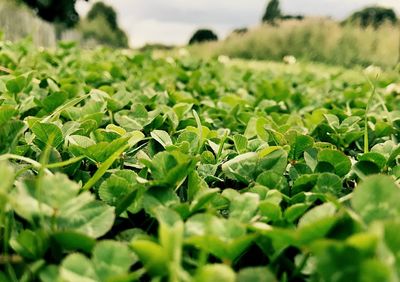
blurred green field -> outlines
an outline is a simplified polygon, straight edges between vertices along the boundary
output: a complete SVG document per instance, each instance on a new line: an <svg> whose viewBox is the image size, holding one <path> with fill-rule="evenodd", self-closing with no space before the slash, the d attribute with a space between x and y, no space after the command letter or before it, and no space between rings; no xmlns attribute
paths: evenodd
<svg viewBox="0 0 400 282"><path fill-rule="evenodd" d="M367 28L362 28L351 25L343 26L336 21L320 18L311 18L301 21L294 20L281 22L277 26L265 25L256 27L243 34L233 34L223 41L206 43L191 47L192 52L203 57L214 57L220 55L225 55L236 58L281 61L284 56L291 55L303 61L312 61L345 66L362 65L360 66L376 65L388 68L394 67L398 63L399 55L399 30L396 26L385 25L376 30L371 27Z"/></svg>

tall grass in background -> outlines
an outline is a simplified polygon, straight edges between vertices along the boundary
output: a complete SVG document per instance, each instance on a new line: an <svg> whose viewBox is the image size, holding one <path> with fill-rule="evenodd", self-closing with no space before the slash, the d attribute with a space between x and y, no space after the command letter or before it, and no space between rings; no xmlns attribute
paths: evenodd
<svg viewBox="0 0 400 282"><path fill-rule="evenodd" d="M385 67L395 66L398 61L399 51L399 31L397 27L389 25L383 26L377 30L370 28L363 29L355 26L343 26L339 23L328 19L311 18L301 21L285 21L276 26L264 25L251 29L246 34L233 34L223 41L199 45L192 47L192 52L202 56L211 56L226 55L239 58L252 59L280 60L287 55L292 55L299 59L347 66L358 65L364 66L373 64Z"/></svg>
<svg viewBox="0 0 400 282"><path fill-rule="evenodd" d="M40 46L55 46L56 42L54 27L50 24L43 21L36 16L30 9L25 7L22 5L18 5L12 1L6 0L0 0L0 32L3 33L3 39L14 41L29 37L30 37L35 45Z"/></svg>

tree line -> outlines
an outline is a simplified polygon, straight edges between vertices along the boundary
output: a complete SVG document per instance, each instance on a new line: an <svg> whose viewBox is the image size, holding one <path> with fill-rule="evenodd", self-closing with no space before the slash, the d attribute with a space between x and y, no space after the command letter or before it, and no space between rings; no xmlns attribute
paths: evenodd
<svg viewBox="0 0 400 282"><path fill-rule="evenodd" d="M397 23L398 19L393 9L376 6L370 6L372 7L367 7L355 12L342 22L343 25L348 24L352 24L360 26L364 28L371 26L376 29L383 25L388 23L393 25ZM270 0L267 5L266 9L261 20L263 24L277 25L278 21L295 19L296 20L304 20L304 15L288 15L283 13L280 4L280 0ZM214 41L219 40L217 36L212 30L206 29L202 29L195 32L188 44L200 43L198 42ZM233 31L236 34L242 34L247 32L247 28L240 28Z"/></svg>
<svg viewBox="0 0 400 282"><path fill-rule="evenodd" d="M45 21L53 23L55 27L57 39L60 39L63 31L80 25L80 30L84 40L93 40L98 43L115 47L128 47L128 38L125 32L119 27L117 19L117 14L114 8L101 2L95 2L84 19L82 20L76 10L76 4L77 0L16 0L17 2L25 4L32 8L37 15ZM80 0L83 1L89 2L89 0Z"/></svg>
<svg viewBox="0 0 400 282"><path fill-rule="evenodd" d="M128 47L128 38L124 31L118 25L117 18L117 14L113 8L101 2L95 2L85 19L86 23L85 28L83 28L83 37L86 39L94 39L100 43L117 47ZM55 23L57 31L61 32L66 29L76 26L79 22L80 18L75 6L77 0L16 0L28 5L43 19L50 22ZM371 6L355 12L342 22L342 24L355 24L364 28L370 26L377 28L386 23L395 24L399 21L393 9L375 6ZM279 21L291 19L302 20L304 15L287 15L282 12L279 0L270 0L261 19L264 24L276 25ZM209 29L198 29L189 40L189 44L194 44L209 41L214 41L218 40L217 34L213 31ZM243 33L247 32L247 28L235 29L234 33ZM99 32L99 26L101 26L101 31ZM84 2L90 0L80 0Z"/></svg>

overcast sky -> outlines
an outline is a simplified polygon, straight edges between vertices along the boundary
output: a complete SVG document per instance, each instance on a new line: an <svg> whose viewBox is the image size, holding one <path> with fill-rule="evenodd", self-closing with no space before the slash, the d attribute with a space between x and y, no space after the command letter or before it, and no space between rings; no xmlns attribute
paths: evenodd
<svg viewBox="0 0 400 282"><path fill-rule="evenodd" d="M115 8L118 13L120 25L129 35L131 46L141 46L147 43L185 44L196 29L201 27L210 28L217 32L220 37L224 37L235 28L250 26L254 26L258 24L267 4L268 0L103 0ZM286 14L300 14L312 16L329 16L339 19L343 18L353 11L367 5L378 4L395 8L400 14L400 0L281 0L282 11ZM83 16L91 6L83 1L78 1L78 10Z"/></svg>

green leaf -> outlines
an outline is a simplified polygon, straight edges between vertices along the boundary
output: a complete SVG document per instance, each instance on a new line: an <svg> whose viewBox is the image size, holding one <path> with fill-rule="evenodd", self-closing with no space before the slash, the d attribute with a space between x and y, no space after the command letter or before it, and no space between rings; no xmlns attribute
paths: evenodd
<svg viewBox="0 0 400 282"><path fill-rule="evenodd" d="M17 114L17 110L12 106L8 105L3 105L1 106L0 107L0 126L7 122L8 121Z"/></svg>
<svg viewBox="0 0 400 282"><path fill-rule="evenodd" d="M95 245L96 241L91 237L88 236L84 234L73 231L58 231L52 234L52 239L56 242L64 249L70 251L80 250L86 253L91 253L92 250Z"/></svg>
<svg viewBox="0 0 400 282"><path fill-rule="evenodd" d="M335 281L358 281L366 281L370 282L377 281L391 281L391 273L387 266L382 262L375 259L368 259L362 256L364 255L357 249L341 242L329 241L321 241L316 243L311 247L316 256L316 269L319 279L323 279L325 281L330 281L333 276L335 276Z"/></svg>
<svg viewBox="0 0 400 282"><path fill-rule="evenodd" d="M48 239L45 233L38 231L34 232L30 230L24 230L14 238L11 239L10 244L13 249L19 254L25 258L29 260L37 260L42 258L46 251L49 245Z"/></svg>
<svg viewBox="0 0 400 282"><path fill-rule="evenodd" d="M277 147L269 147L257 153L251 152L244 154L238 156L233 159L226 162L222 165L222 169L228 178L230 178L247 184L254 181L260 173L267 170L274 172L277 174L282 174L286 170L287 162L287 154L284 150Z"/></svg>
<svg viewBox="0 0 400 282"><path fill-rule="evenodd" d="M123 110L116 113L114 117L116 122L122 127L128 131L139 130L141 130L147 125L151 122L151 117L143 104L134 104L136 105L132 105L131 110Z"/></svg>
<svg viewBox="0 0 400 282"><path fill-rule="evenodd" d="M78 195L79 191L79 185L69 180L65 175L57 174L53 175L46 175L38 185L35 181L29 180L18 184L17 189L13 195L13 200L12 204L17 214L32 223L36 223L40 218L40 224L45 227L60 230L80 232L94 238L102 236L112 227L115 216L113 208L100 201L96 201L90 193L82 193Z"/></svg>
<svg viewBox="0 0 400 282"><path fill-rule="evenodd" d="M6 86L9 92L10 92L13 94L17 94L21 92L25 87L27 83L27 79L23 76L22 75L11 79L6 82Z"/></svg>
<svg viewBox="0 0 400 282"><path fill-rule="evenodd" d="M280 206L276 204L268 202L269 201L262 201L259 205L260 215L264 217L270 221L277 221L281 219L282 217L282 212Z"/></svg>
<svg viewBox="0 0 400 282"><path fill-rule="evenodd" d="M54 265L48 265L40 271L39 276L41 282L50 282L59 281L60 278L58 277L60 276L58 267Z"/></svg>
<svg viewBox="0 0 400 282"><path fill-rule="evenodd" d="M83 193L72 201L65 204L60 211L60 216L57 222L60 229L65 230L71 230L82 233L94 238L97 238L102 236L110 230L113 225L115 217L114 208L111 207L100 201L93 201L92 197L84 196L88 194Z"/></svg>
<svg viewBox="0 0 400 282"><path fill-rule="evenodd" d="M209 281L231 282L235 282L236 281L236 277L235 273L229 266L221 264L209 264L211 265L206 265L197 270L194 281L198 282Z"/></svg>
<svg viewBox="0 0 400 282"><path fill-rule="evenodd" d="M71 254L64 259L61 265L60 272L60 276L63 281L96 281L100 282L115 281L126 281L124 280L118 280L125 275L127 275L131 265L135 263L138 260L128 246L120 242L109 240L98 242L93 251L91 260L79 253Z"/></svg>
<svg viewBox="0 0 400 282"><path fill-rule="evenodd" d="M336 116L332 114L324 114L324 116L328 123L330 127L334 129L339 128L340 124L339 118Z"/></svg>
<svg viewBox="0 0 400 282"><path fill-rule="evenodd" d="M267 170L272 171L278 174L282 174L285 172L287 164L288 155L286 151L278 147L270 147L266 149L259 152L258 153L258 154L260 158L258 165L258 169L261 171L259 172Z"/></svg>
<svg viewBox="0 0 400 282"><path fill-rule="evenodd" d="M222 169L226 176L229 178L243 182L247 184L254 180L254 172L257 167L258 157L257 153L252 152L244 154L238 156L233 159L226 162L222 165Z"/></svg>
<svg viewBox="0 0 400 282"><path fill-rule="evenodd" d="M314 141L312 137L304 135L300 135L296 137L294 141L292 145L291 143L291 149L289 153L289 158L293 160L298 160L304 152L308 149L313 147L314 143Z"/></svg>
<svg viewBox="0 0 400 282"><path fill-rule="evenodd" d="M273 282L278 281L271 272L268 268L260 267L249 267L243 269L239 271L237 278L237 282L247 282L251 281L258 282Z"/></svg>
<svg viewBox="0 0 400 282"><path fill-rule="evenodd" d="M92 262L94 266L97 277L99 277L101 281L112 281L120 276L128 274L131 265L137 261L136 257L126 244L110 240L106 240L98 243L93 250Z"/></svg>
<svg viewBox="0 0 400 282"><path fill-rule="evenodd" d="M69 180L67 176L60 174L56 174L54 175L47 175L43 178L40 186L36 187L36 181L28 179L21 183L17 183L15 194L13 194L14 200L13 207L20 216L33 223L35 222L35 219L44 216L52 217L54 210L59 210L67 203L74 200L79 190L79 185ZM38 190L42 192L39 195L37 192Z"/></svg>
<svg viewBox="0 0 400 282"><path fill-rule="evenodd" d="M74 253L76 254L71 254L64 259L61 265L60 272L60 276L63 281L70 282L82 281L83 282L99 282L93 265L91 261L87 258L79 253Z"/></svg>
<svg viewBox="0 0 400 282"><path fill-rule="evenodd" d="M230 200L229 209L229 217L237 220L244 223L249 222L253 218L256 213L258 209L259 201L259 196L254 193L246 193L240 194L234 190L228 189L221 194L226 197Z"/></svg>
<svg viewBox="0 0 400 282"><path fill-rule="evenodd" d="M6 85L4 81L0 79L0 92L3 93L7 91L7 89Z"/></svg>
<svg viewBox="0 0 400 282"><path fill-rule="evenodd" d="M329 193L337 197L339 197L342 195L342 191L343 187L341 178L334 174L328 173L322 173L318 175L318 178L315 186L313 189L314 192L325 194Z"/></svg>
<svg viewBox="0 0 400 282"><path fill-rule="evenodd" d="M193 201L195 197L200 191L208 189L208 186L206 182L201 178L200 179L199 173L195 170L188 175L188 199L191 203Z"/></svg>
<svg viewBox="0 0 400 282"><path fill-rule="evenodd" d="M283 192L283 193L287 193L288 191L288 184L287 180L284 176L273 171L265 171L257 177L256 182L270 189L276 189Z"/></svg>
<svg viewBox="0 0 400 282"><path fill-rule="evenodd" d="M339 176L343 177L344 176L350 171L351 167L351 162L349 158L341 152L340 151L332 150L323 150L318 153L318 162L323 162L328 163L332 166L334 167L335 173Z"/></svg>
<svg viewBox="0 0 400 282"><path fill-rule="evenodd" d="M307 150L304 152L304 159L307 165L313 171L314 171L318 163L317 157L318 155L318 151L316 148L312 148Z"/></svg>
<svg viewBox="0 0 400 282"><path fill-rule="evenodd" d="M125 197L135 189L137 175L135 172L128 170L121 170L113 174L100 185L99 190L99 196L101 200L112 206L117 206L120 202Z"/></svg>
<svg viewBox="0 0 400 282"><path fill-rule="evenodd" d="M400 146L400 145L395 143L391 140L385 142L377 144L371 149L371 152L378 153L385 157L385 158L389 160L394 152L397 152L397 156L399 154Z"/></svg>
<svg viewBox="0 0 400 282"><path fill-rule="evenodd" d="M205 164L211 164L211 165L216 163L216 161L215 157L213 153L209 151L204 151L201 155L201 162Z"/></svg>
<svg viewBox="0 0 400 282"><path fill-rule="evenodd" d="M385 166L387 162L387 159L382 155L378 153L374 152L368 152L358 157L359 161L354 165L353 169L357 175L361 178L363 178L366 176L380 173L382 169L384 169Z"/></svg>
<svg viewBox="0 0 400 282"><path fill-rule="evenodd" d="M141 205L146 211L148 213L155 216L155 212L160 206L169 207L177 205L181 201L177 195L174 190L169 187L154 187L145 191L142 201Z"/></svg>
<svg viewBox="0 0 400 282"><path fill-rule="evenodd" d="M299 240L302 244L311 242L317 239L323 238L331 229L337 220L338 218L336 214L336 207L331 203L325 203L310 210L301 217L298 223L298 235Z"/></svg>
<svg viewBox="0 0 400 282"><path fill-rule="evenodd" d="M394 269L396 270L398 278L399 276L400 278L400 238L398 235L400 224L400 223L397 219L397 221L389 221L384 224L384 236L383 234L385 244L390 251L395 261L394 265Z"/></svg>
<svg viewBox="0 0 400 282"><path fill-rule="evenodd" d="M373 255L375 252L377 247L378 241L378 236L374 234L368 233L364 232L366 233L357 233L347 238L346 241L349 245L356 248L366 255Z"/></svg>
<svg viewBox="0 0 400 282"><path fill-rule="evenodd" d="M39 140L45 144L48 144L52 139L52 141L51 145L55 147L59 146L63 141L64 140L61 129L57 126L55 124L47 123L43 123L37 122L31 127L32 131L36 136Z"/></svg>
<svg viewBox="0 0 400 282"><path fill-rule="evenodd" d="M90 142L79 137L80 146L82 148L70 148L73 153L76 149L79 155L84 155L93 161L97 163L102 163L106 161L110 157L118 150L122 147L127 145L128 137L123 137L116 139L109 143L105 142L102 142L85 147L84 146L88 145ZM73 140L76 141L76 138Z"/></svg>
<svg viewBox="0 0 400 282"><path fill-rule="evenodd" d="M0 181L0 195L6 195L11 187L14 181L14 170L12 166L6 161L0 161L0 179L3 181Z"/></svg>
<svg viewBox="0 0 400 282"><path fill-rule="evenodd" d="M238 134L233 137L234 143L236 150L239 154L245 153L247 150L248 141L246 137Z"/></svg>
<svg viewBox="0 0 400 282"><path fill-rule="evenodd" d="M369 259L363 261L360 268L360 281L372 282L379 281L389 281L394 278L393 277L393 273L388 267L385 263L377 259Z"/></svg>
<svg viewBox="0 0 400 282"><path fill-rule="evenodd" d="M310 205L305 203L299 203L291 206L285 210L284 215L285 219L289 221L289 222L293 222L295 221L305 213L308 209Z"/></svg>
<svg viewBox="0 0 400 282"><path fill-rule="evenodd" d="M95 141L88 137L79 135L72 135L68 137L68 140L71 145L77 146L83 148L88 148L92 146L96 145Z"/></svg>
<svg viewBox="0 0 400 282"><path fill-rule="evenodd" d="M330 281L334 275L335 277L335 281L341 282L350 281L359 281L360 270L362 259L361 254L354 248L346 245L340 242L336 242L322 241L321 243L317 242L313 247L314 252L316 255L316 264L317 262L316 270L319 275L317 277L324 281Z"/></svg>
<svg viewBox="0 0 400 282"><path fill-rule="evenodd" d="M180 217L178 213L174 211L163 207L159 207L156 212L156 216L159 223L159 241L166 255L169 262L169 274L172 280L177 279L171 277L178 277L181 269L182 251L183 242L184 224Z"/></svg>
<svg viewBox="0 0 400 282"><path fill-rule="evenodd" d="M251 243L255 235L247 234L245 226L235 220L220 219L210 214L199 214L190 218L185 225L185 240L187 244L193 245L209 252L221 259L227 259L231 261L235 259L247 249Z"/></svg>
<svg viewBox="0 0 400 282"><path fill-rule="evenodd" d="M183 145L183 144L187 144L189 148L188 152L195 154L198 152L200 143L200 138L198 134L198 130L196 129L195 128L195 132L186 130L181 133L178 137L176 143L178 145L184 146Z"/></svg>
<svg viewBox="0 0 400 282"><path fill-rule="evenodd" d="M159 130L155 130L151 132L151 137L154 139L159 143L165 148L168 146L173 145L173 143L170 136L166 131Z"/></svg>
<svg viewBox="0 0 400 282"><path fill-rule="evenodd" d="M353 208L368 225L374 221L396 219L400 216L400 207L398 204L398 200L400 196L400 188L396 185L390 176L376 175L365 178L363 182L356 188L351 202Z"/></svg>
<svg viewBox="0 0 400 282"><path fill-rule="evenodd" d="M182 153L178 151L174 151L170 152L165 151L157 154L154 157L151 161L145 160L141 161L150 169L152 177L157 185L170 185L175 187L181 183L186 177L190 171L190 167L193 165L192 160L189 156Z"/></svg>
<svg viewBox="0 0 400 282"><path fill-rule="evenodd" d="M344 119L340 125L340 129L344 131L347 131L354 127L358 122L362 120L362 118L357 116L351 116L345 119Z"/></svg>
<svg viewBox="0 0 400 282"><path fill-rule="evenodd" d="M50 113L60 106L64 103L65 103L68 98L68 94L65 92L61 91L57 91L49 95L43 99L42 103L47 112Z"/></svg>
<svg viewBox="0 0 400 282"><path fill-rule="evenodd" d="M306 192L311 191L317 182L318 178L318 174L308 174L306 175L302 175L296 179L293 185L292 190L292 195L295 195L302 192Z"/></svg>
<svg viewBox="0 0 400 282"><path fill-rule="evenodd" d="M379 174L381 171L381 170L374 162L366 161L358 161L353 167L354 172L362 179L363 179L367 176L375 174Z"/></svg>
<svg viewBox="0 0 400 282"><path fill-rule="evenodd" d="M144 138L144 134L138 131L136 131L129 134L129 138L126 145L122 146L115 151L108 159L103 162L93 176L89 180L82 188L83 191L87 191L105 174L108 169L114 162L117 158L119 158L122 153L129 148L134 146Z"/></svg>
<svg viewBox="0 0 400 282"><path fill-rule="evenodd" d="M212 200L217 196L220 191L220 189L219 188L215 188L211 189L207 188L206 190L202 190L197 193L196 194L192 202L191 201L190 210L192 214L193 214L197 212L211 204Z"/></svg>
<svg viewBox="0 0 400 282"><path fill-rule="evenodd" d="M387 161L385 157L382 155L378 153L374 152L370 152L362 155L357 159L360 161L368 161L373 163L378 166L379 169L383 169Z"/></svg>
<svg viewBox="0 0 400 282"><path fill-rule="evenodd" d="M138 256L140 261L143 263L146 269L151 275L158 276L165 276L168 272L168 265L169 261L167 255L162 247L158 244L154 242L147 240L142 240L136 239L131 242L131 247Z"/></svg>

